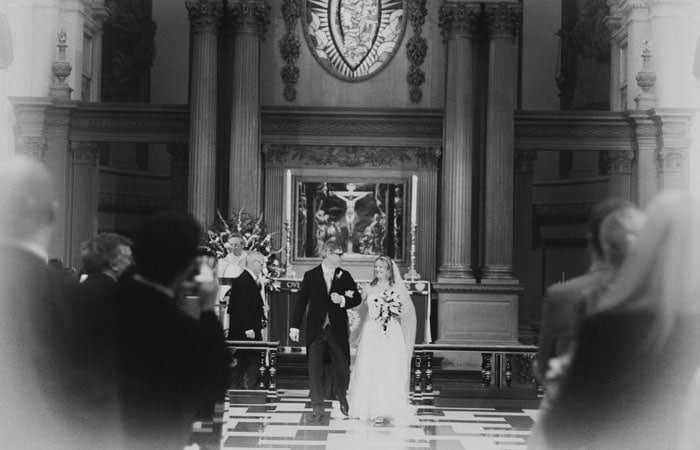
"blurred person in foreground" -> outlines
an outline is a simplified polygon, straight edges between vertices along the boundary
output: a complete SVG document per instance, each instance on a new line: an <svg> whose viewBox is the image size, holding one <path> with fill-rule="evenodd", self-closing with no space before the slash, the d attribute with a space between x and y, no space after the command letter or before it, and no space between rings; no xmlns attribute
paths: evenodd
<svg viewBox="0 0 700 450"><path fill-rule="evenodd" d="M572 348L578 327L586 313L594 309L597 296L604 291L621 264L634 237L642 227L644 216L631 202L617 198L611 198L595 205L589 218L587 240L592 263L587 273L562 283L554 284L547 289L542 308L542 319L536 365L536 374L539 380L546 385L547 375L551 359L569 354ZM611 232L614 225L616 232L607 234L607 240L603 240L603 224L609 217L608 226Z"/></svg>
<svg viewBox="0 0 700 450"><path fill-rule="evenodd" d="M14 156L0 163L0 287L0 416L0 448L89 448L91 435L89 430L74 421L75 391L70 388L78 367L74 364L75 330L74 319L79 316L72 301L74 281L63 272L48 265L48 251L59 213L55 187L51 176L44 164L24 157Z"/></svg>
<svg viewBox="0 0 700 450"><path fill-rule="evenodd" d="M190 307L186 313L178 305L178 297L185 281L193 279L200 269L197 258L201 229L192 217L175 213L160 213L145 219L134 238L133 254L137 269L133 277L124 280L117 299L117 335L120 396L126 448L171 449L186 446L197 413L207 404L223 401L228 379L228 356L221 327L215 314L217 285L212 276L195 284L197 292L189 292L188 299L194 297L199 307L196 315Z"/></svg>
<svg viewBox="0 0 700 450"><path fill-rule="evenodd" d="M697 344L700 340L700 277L696 276L700 263L700 204L687 193L664 193L653 201L648 210L648 219L638 238L638 245L633 248L620 269L613 283L599 299L596 313L585 319L578 331L576 350L557 397L543 420L542 427L548 446L558 449L642 449L677 448L684 401L692 376L700 362Z"/></svg>
<svg viewBox="0 0 700 450"><path fill-rule="evenodd" d="M229 330L228 339L233 340L262 340L262 329L265 318L261 275L266 258L256 250L247 254L243 262L245 269L232 283L231 288L226 295L228 299ZM233 370L231 386L235 389L253 389L257 387L259 364L259 351L253 350L236 350L237 363Z"/></svg>

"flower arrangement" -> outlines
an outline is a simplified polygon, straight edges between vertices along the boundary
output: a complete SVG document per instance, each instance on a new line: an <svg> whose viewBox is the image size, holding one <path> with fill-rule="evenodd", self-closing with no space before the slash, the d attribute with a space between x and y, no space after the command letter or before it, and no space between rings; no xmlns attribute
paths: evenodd
<svg viewBox="0 0 700 450"><path fill-rule="evenodd" d="M237 214L234 210L233 218L228 220L224 219L218 210L216 220L207 232L207 239L204 247L219 260L225 258L230 252L229 241L233 235L240 235L243 239L243 249L248 252L257 251L265 257L267 262L263 268L262 279L267 286L274 287L269 282L269 278L279 277L284 270L280 265L277 256L283 249L273 250L271 241L274 233L268 233L262 215L257 218L241 209Z"/></svg>
<svg viewBox="0 0 700 450"><path fill-rule="evenodd" d="M389 289L382 292L381 297L375 298L374 302L378 304L379 309L379 313L376 320L380 322L383 332L386 334L389 321L393 318L400 315L402 308L402 303L399 293Z"/></svg>

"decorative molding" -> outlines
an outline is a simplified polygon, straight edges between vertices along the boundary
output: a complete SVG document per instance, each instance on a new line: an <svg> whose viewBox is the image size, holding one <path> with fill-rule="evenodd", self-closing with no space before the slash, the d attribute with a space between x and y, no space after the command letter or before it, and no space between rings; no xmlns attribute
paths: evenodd
<svg viewBox="0 0 700 450"><path fill-rule="evenodd" d="M58 54L57 59L52 65L52 74L54 75L55 79L49 90L52 98L63 100L69 100L72 89L66 82L66 78L71 75L72 69L71 63L66 60L67 38L66 31L62 29L58 32L57 44Z"/></svg>
<svg viewBox="0 0 700 450"><path fill-rule="evenodd" d="M296 100L296 84L299 78L299 68L295 65L300 53L300 38L296 31L297 22L300 16L301 5L298 3L302 0L283 0L282 8L282 12L286 28L286 33L280 40L278 44L280 53L285 63L280 73L285 86L283 93L285 100L290 102Z"/></svg>
<svg viewBox="0 0 700 450"><path fill-rule="evenodd" d="M651 66L650 62L652 57L651 51L648 45L648 41L644 41L644 44L641 57L643 61L641 70L638 73L635 78L642 92L634 99L637 110L646 110L654 107L656 103L656 96L651 91L655 84L656 78L655 73L651 70Z"/></svg>
<svg viewBox="0 0 700 450"><path fill-rule="evenodd" d="M475 35L479 16L481 9L478 3L447 3L439 8L439 19L438 24L441 29L442 36L444 41L451 39L468 39Z"/></svg>
<svg viewBox="0 0 700 450"><path fill-rule="evenodd" d="M71 139L83 141L136 142L187 142L189 133L189 114L186 106L168 107L157 105L135 105L131 107L101 103L79 108L73 112L71 124Z"/></svg>
<svg viewBox="0 0 700 450"><path fill-rule="evenodd" d="M529 173L533 172L538 155L537 151L529 150L524 151L515 151L515 173Z"/></svg>
<svg viewBox="0 0 700 450"><path fill-rule="evenodd" d="M551 224L569 224L586 223L590 215L593 203L571 203L567 204L546 204L534 205L534 220L538 225Z"/></svg>
<svg viewBox="0 0 700 450"><path fill-rule="evenodd" d="M99 194L98 209L101 212L113 212L124 213L128 212L137 213L141 213L152 212L160 210L169 209L171 205L171 199L165 197L143 196L137 195L119 194L102 192Z"/></svg>
<svg viewBox="0 0 700 450"><path fill-rule="evenodd" d="M428 50L427 40L421 36L422 30L427 13L426 0L408 0L407 6L408 18L413 31L413 36L409 38L406 44L406 52L410 65L407 76L407 80L409 85L409 98L412 103L419 103L422 98L421 86L425 81L425 73L420 67L424 61Z"/></svg>
<svg viewBox="0 0 700 450"><path fill-rule="evenodd" d="M192 30L196 33L203 32L216 33L222 14L222 5L217 2L211 2L204 0L206 1L188 1L185 5L188 11L188 15Z"/></svg>
<svg viewBox="0 0 700 450"><path fill-rule="evenodd" d="M671 149L662 149L657 152L657 156L658 170L661 172L685 172L687 164L687 150L680 148L675 148Z"/></svg>
<svg viewBox="0 0 700 450"><path fill-rule="evenodd" d="M266 3L255 0L237 0L230 3L228 7L231 14L230 16L236 34L255 34L262 38L263 37L270 22L270 7Z"/></svg>
<svg viewBox="0 0 700 450"><path fill-rule="evenodd" d="M312 167L341 167L364 168L408 168L437 170L439 164L440 148L412 147L353 146L286 145L265 144L263 150L266 167L278 166L283 167L295 166Z"/></svg>
<svg viewBox="0 0 700 450"><path fill-rule="evenodd" d="M607 165L607 173L613 175L628 175L632 173L635 157L635 151L613 150L615 151L610 151L605 154L605 161Z"/></svg>
<svg viewBox="0 0 700 450"><path fill-rule="evenodd" d="M497 37L501 37L514 38L518 35L522 21L522 5L518 3L500 3L498 4L487 4L485 7L485 20L490 34L492 38Z"/></svg>
<svg viewBox="0 0 700 450"><path fill-rule="evenodd" d="M70 146L71 158L72 165L91 165L96 167L99 160L99 145L95 142L72 142Z"/></svg>
<svg viewBox="0 0 700 450"><path fill-rule="evenodd" d="M323 140L331 144L344 143L349 140L353 144L365 143L378 144L400 140L403 144L414 145L418 142L436 142L439 146L442 141L442 112L437 110L408 111L404 110L360 110L325 108L270 108L262 111L262 136L265 141L286 142L294 143Z"/></svg>

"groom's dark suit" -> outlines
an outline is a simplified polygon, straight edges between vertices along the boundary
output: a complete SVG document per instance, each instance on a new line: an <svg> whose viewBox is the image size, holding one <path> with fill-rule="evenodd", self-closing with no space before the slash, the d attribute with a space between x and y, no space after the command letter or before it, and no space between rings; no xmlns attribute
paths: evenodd
<svg viewBox="0 0 700 450"><path fill-rule="evenodd" d="M348 384L350 359L347 310L361 304L361 297L356 284L350 273L339 268L335 269L328 290L322 264L305 273L292 319L291 326L299 329L306 311L306 343L309 362L310 392L314 413L322 412L324 399L323 364L324 357L327 352L335 373L334 394L339 400L344 401ZM334 292L346 297L344 308L332 302L330 294ZM328 317L328 325L325 324Z"/></svg>

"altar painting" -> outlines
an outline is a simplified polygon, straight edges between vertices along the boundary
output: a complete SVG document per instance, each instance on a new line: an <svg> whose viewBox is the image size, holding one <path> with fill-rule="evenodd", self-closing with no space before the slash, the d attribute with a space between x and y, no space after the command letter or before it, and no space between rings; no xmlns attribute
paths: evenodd
<svg viewBox="0 0 700 450"><path fill-rule="evenodd" d="M297 228L296 257L319 257L321 244L331 241L338 243L345 252L345 258L373 257L382 253L400 261L404 256L404 237L405 183L374 183L306 181L297 183L296 202L298 207L296 222Z"/></svg>

